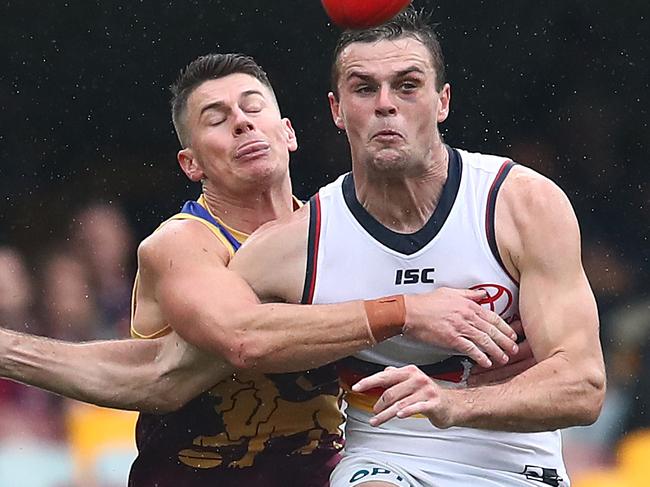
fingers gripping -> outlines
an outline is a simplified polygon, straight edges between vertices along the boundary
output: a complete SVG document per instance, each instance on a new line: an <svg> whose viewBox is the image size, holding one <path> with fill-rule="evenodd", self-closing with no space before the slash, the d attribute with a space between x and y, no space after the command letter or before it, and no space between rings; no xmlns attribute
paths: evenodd
<svg viewBox="0 0 650 487"><path fill-rule="evenodd" d="M482 366L490 366L492 361L501 364L507 363L509 359L508 355L516 353L516 333L498 314L484 308L474 300L484 290L470 291L477 295L471 295L466 293L462 294L463 299L460 303L459 321L454 325L462 338L469 340L473 345L471 347L460 339L459 344L467 349L465 353Z"/></svg>
<svg viewBox="0 0 650 487"><path fill-rule="evenodd" d="M484 351L488 352L491 357L501 363L506 363L509 359L503 356L503 353L510 355L517 353L518 347L516 343L517 335L515 331L497 314L491 311L480 308L477 314L476 320L473 324L475 328L481 331L487 335L488 341L483 342L489 349L483 348ZM484 340L482 336L477 337ZM479 347L482 344L478 343Z"/></svg>
<svg viewBox="0 0 650 487"><path fill-rule="evenodd" d="M455 344L455 349L462 354L467 356L483 368L489 368L492 366L492 362L484 352L471 340L464 337L458 337Z"/></svg>
<svg viewBox="0 0 650 487"><path fill-rule="evenodd" d="M386 389L377 401L373 409L375 414L369 421L372 426L378 426L396 417L406 417L412 414L403 415L399 412L406 410L416 403L426 402L437 397L439 386L416 366L410 365L399 368L389 367L383 371L361 380L353 386L353 390L360 391L376 387L382 387Z"/></svg>

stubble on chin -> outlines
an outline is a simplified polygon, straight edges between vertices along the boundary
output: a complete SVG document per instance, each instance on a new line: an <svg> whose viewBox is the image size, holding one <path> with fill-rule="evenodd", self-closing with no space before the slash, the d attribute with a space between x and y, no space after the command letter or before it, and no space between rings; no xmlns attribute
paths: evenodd
<svg viewBox="0 0 650 487"><path fill-rule="evenodd" d="M366 167L379 173L390 174L390 173L403 172L408 166L409 159L407 155L403 150L391 148L386 148L380 150L373 154L369 154L366 163Z"/></svg>

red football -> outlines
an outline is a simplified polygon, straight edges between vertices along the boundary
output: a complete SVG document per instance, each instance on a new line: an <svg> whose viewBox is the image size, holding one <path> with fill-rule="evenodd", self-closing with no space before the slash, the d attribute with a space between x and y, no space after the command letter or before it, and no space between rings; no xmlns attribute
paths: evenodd
<svg viewBox="0 0 650 487"><path fill-rule="evenodd" d="M389 20L396 15L410 4L412 0L322 0L323 7L332 21L339 26L346 29L362 29L379 25Z"/></svg>

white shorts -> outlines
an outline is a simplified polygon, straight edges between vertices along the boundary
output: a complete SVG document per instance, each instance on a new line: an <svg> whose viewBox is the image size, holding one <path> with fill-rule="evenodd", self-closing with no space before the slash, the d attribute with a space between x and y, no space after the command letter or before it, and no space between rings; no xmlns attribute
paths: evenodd
<svg viewBox="0 0 650 487"><path fill-rule="evenodd" d="M399 487L408 487L421 485L407 472L400 467L359 455L346 455L339 463L333 472L330 477L330 487L350 487L362 484L371 481L379 481L386 482Z"/></svg>
<svg viewBox="0 0 650 487"><path fill-rule="evenodd" d="M372 480L385 482L398 487L464 487L468 486L493 487L505 486L566 487L570 485L561 452L561 437L559 432L525 433L514 433L455 427L443 430L436 428L425 418L392 419L378 427L373 427L368 424L373 413L349 406L347 410L346 430L346 442L342 461L336 468L331 478L331 487L352 487Z"/></svg>
<svg viewBox="0 0 650 487"><path fill-rule="evenodd" d="M541 487L549 486L569 487L568 478L562 478L553 473L532 467L528 467L520 473L497 471L486 472L486 469L474 467L470 465L429 459L415 458L404 455L393 454L387 455L373 451L360 453L344 454L344 457L334 470L330 478L330 487L355 487L371 481L381 481L397 487Z"/></svg>

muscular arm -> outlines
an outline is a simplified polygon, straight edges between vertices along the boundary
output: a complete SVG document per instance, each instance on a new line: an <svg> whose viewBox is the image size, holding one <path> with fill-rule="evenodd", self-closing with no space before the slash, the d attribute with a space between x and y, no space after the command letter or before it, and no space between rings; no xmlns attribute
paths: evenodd
<svg viewBox="0 0 650 487"><path fill-rule="evenodd" d="M306 252L307 221L303 213L285 224L263 231L239 251L231 266L247 280L226 267L228 256L226 250L204 226L194 221L172 221L143 242L138 251L140 276L134 322L140 334L151 334L168 325L176 332L160 339L116 341L73 344L25 335L0 333L0 375L71 397L104 406L160 412L176 409L232 372L234 368L278 372L309 369L351 354L373 343L364 303L357 301L333 305L302 306L277 303L261 304L247 281L265 298L298 302L302 289ZM427 341L466 353L476 360L487 360L488 353L499 358L514 342L507 336L513 332L493 314L488 314L474 302L482 297L476 292L447 290L435 294L407 297L406 324ZM402 330L400 325L392 327L393 334Z"/></svg>
<svg viewBox="0 0 650 487"><path fill-rule="evenodd" d="M167 320L184 339L208 352L222 357L238 369L251 368L266 372L282 372L303 370L322 365L352 354L375 343L377 336L387 337L403 332L414 338L466 354L481 363L489 363L488 355L498 361L508 361L505 352L512 353L516 334L495 314L482 309L476 302L482 297L474 292L445 289L422 295L405 296L405 318L397 326L383 327L379 330L375 321L369 322L364 300L328 305L305 305L285 304L300 302L305 278L309 216L308 208L304 208L284 220L273 222L258 230L237 253L226 270L222 268L217 288L209 283L214 282L201 266L194 265L201 257L200 246L194 245L189 252L197 252L197 256L179 262L173 257L190 244L182 242L183 238L172 239L178 248L166 256L156 255L151 264L156 264L157 300ZM257 296L263 300L282 301L286 303L259 303Z"/></svg>
<svg viewBox="0 0 650 487"><path fill-rule="evenodd" d="M160 338L101 341L74 343L12 332L0 329L0 375L71 398L107 407L162 413L175 410L234 371L233 365L261 370L298 370L334 360L321 351L314 352L315 363L306 348L334 347L330 342L344 343L341 354L367 346L370 338L362 302L313 309L304 323L312 327L312 333L299 324L301 307L278 304L261 304L246 282L234 272L227 269L228 253L216 238L198 222L171 222L144 241L138 250L139 276L134 324L137 330L144 335L156 333L168 324L174 331ZM298 361L286 360L295 352L286 350L297 342L301 345L296 350ZM331 331L324 328L334 323L342 328L333 340Z"/></svg>
<svg viewBox="0 0 650 487"><path fill-rule="evenodd" d="M304 221L297 219L284 223L283 232L286 250L283 255L271 255L266 244L275 232L262 232L238 251L229 270L211 250L215 239L204 227L193 222L181 222L166 225L142 246L139 253L140 276L143 286L152 291L155 301L166 321L183 339L210 354L220 357L238 369L254 369L266 372L279 372L305 370L353 353L372 344L363 302L357 301L328 306L303 306L280 303L261 303L247 282L239 274L246 267L256 267L255 272L268 274L270 281L286 281L287 293L301 287L305 263L301 263L300 246L307 243L297 233ZM261 298L276 299L280 296L266 294Z"/></svg>
<svg viewBox="0 0 650 487"><path fill-rule="evenodd" d="M595 300L581 264L579 230L573 211L565 195L548 180L524 168L516 168L504 183L497 204L497 240L506 266L520 281L520 312L525 333L537 364L503 383L460 390L443 390L414 367L388 370L360 382L355 388L362 390L379 386L388 388L375 407L376 417L371 423L377 425L395 416L404 417L419 413L426 414L435 425L441 427L460 426L509 431L547 431L569 426L590 424L596 420L601 409L605 390L605 374L598 329L598 318Z"/></svg>
<svg viewBox="0 0 650 487"><path fill-rule="evenodd" d="M233 370L230 366L190 346L174 333L152 340L135 339L73 343L18 333L0 329L0 376L32 385L66 397L106 407L156 413L163 413L175 410L219 380L228 377Z"/></svg>
<svg viewBox="0 0 650 487"><path fill-rule="evenodd" d="M604 365L599 337L598 314L595 300L581 264L579 228L572 209L565 195L551 182L520 168L502 188L502 208L498 209L497 218L503 217L502 242L506 256L520 276L520 311L525 332L538 364L504 384L464 391L461 398L464 404L457 420L457 424L492 429L526 431L539 431L592 423L597 419L604 398L605 384Z"/></svg>

